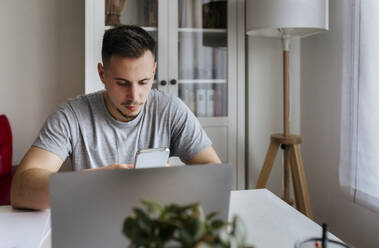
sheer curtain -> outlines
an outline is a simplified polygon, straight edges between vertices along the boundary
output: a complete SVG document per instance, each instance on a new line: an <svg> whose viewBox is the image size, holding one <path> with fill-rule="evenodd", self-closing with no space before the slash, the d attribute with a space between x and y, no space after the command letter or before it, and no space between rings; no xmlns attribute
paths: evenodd
<svg viewBox="0 0 379 248"><path fill-rule="evenodd" d="M341 142L340 165L340 184L351 200L372 210L379 212L379 14L379 0L354 0L352 1L346 1L344 21L345 26L343 43L344 51L344 65L342 89L341 122Z"/></svg>

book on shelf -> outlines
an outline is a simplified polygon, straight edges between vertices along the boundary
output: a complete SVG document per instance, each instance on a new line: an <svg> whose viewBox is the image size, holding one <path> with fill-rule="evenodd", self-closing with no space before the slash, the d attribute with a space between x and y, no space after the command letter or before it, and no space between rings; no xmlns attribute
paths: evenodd
<svg viewBox="0 0 379 248"><path fill-rule="evenodd" d="M200 88L196 90L196 113L198 117L202 117L206 116L207 111L206 102L206 89L202 89Z"/></svg>
<svg viewBox="0 0 379 248"><path fill-rule="evenodd" d="M138 1L139 7L139 11L141 11L141 15L142 14L139 22L140 24L140 26L155 27L157 26L157 11L158 7L157 4L157 0L140 0L142 1Z"/></svg>
<svg viewBox="0 0 379 248"><path fill-rule="evenodd" d="M182 100L189 108L194 114L195 112L195 107L194 94L193 89L183 88L185 89L181 89L179 95Z"/></svg>
<svg viewBox="0 0 379 248"><path fill-rule="evenodd" d="M215 86L214 93L214 116L226 116L227 114L227 92L226 85L222 84L218 84Z"/></svg>
<svg viewBox="0 0 379 248"><path fill-rule="evenodd" d="M202 16L202 5L201 1L187 0L179 0L179 7L178 5L179 13L179 27L188 28L201 28Z"/></svg>
<svg viewBox="0 0 379 248"><path fill-rule="evenodd" d="M214 94L214 115L217 116L221 116L222 114L222 104L221 100L222 98L222 94L221 89L217 88L216 87Z"/></svg>
<svg viewBox="0 0 379 248"><path fill-rule="evenodd" d="M148 26L155 27L157 26L157 11L158 7L157 4L157 0L150 0L149 3L148 23Z"/></svg>
<svg viewBox="0 0 379 248"><path fill-rule="evenodd" d="M227 27L227 1L225 0L204 0L202 6L202 24L203 28L210 28L214 29L217 28L221 28L223 29Z"/></svg>
<svg viewBox="0 0 379 248"><path fill-rule="evenodd" d="M179 96L182 100L190 109L197 117L202 117L227 116L227 89L225 84L216 84L212 86L210 85L198 85L194 87L185 87L181 88L179 92Z"/></svg>
<svg viewBox="0 0 379 248"><path fill-rule="evenodd" d="M206 106L207 110L206 112L206 116L210 117L214 116L214 89L207 89L206 92Z"/></svg>
<svg viewBox="0 0 379 248"><path fill-rule="evenodd" d="M218 79L227 79L227 48L219 47L214 49L213 64L215 69L215 73L214 77Z"/></svg>
<svg viewBox="0 0 379 248"><path fill-rule="evenodd" d="M195 95L193 89L188 89L189 103L188 105L192 112L195 113L196 107L195 101L194 98Z"/></svg>

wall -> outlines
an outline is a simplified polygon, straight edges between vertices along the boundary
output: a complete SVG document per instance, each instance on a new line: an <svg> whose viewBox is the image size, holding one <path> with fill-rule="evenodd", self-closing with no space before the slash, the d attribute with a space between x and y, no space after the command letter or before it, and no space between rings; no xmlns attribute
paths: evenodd
<svg viewBox="0 0 379 248"><path fill-rule="evenodd" d="M0 113L8 115L13 133L13 163L18 164L34 140L44 121L53 110L66 99L84 92L84 1L70 0L63 1L57 0L36 0L32 1L10 0L2 0L0 4L0 21L1 25L0 52L1 65L0 70Z"/></svg>
<svg viewBox="0 0 379 248"><path fill-rule="evenodd" d="M313 212L317 222L328 222L331 231L342 239L352 244L356 247L379 247L379 215L353 203L344 196L340 188L338 173L339 168L341 92L343 61L342 53L343 35L342 29L344 22L342 16L343 2L348 1L351 6L352 0L330 0L330 28L329 32L307 38L302 40L301 51L301 126L305 139L303 146L303 154L305 169L308 180Z"/></svg>
<svg viewBox="0 0 379 248"><path fill-rule="evenodd" d="M248 187L254 189L269 145L271 133L283 133L283 90L282 45L280 40L264 38L258 38L248 37L248 82L247 86L248 90L247 98L248 120L248 146L247 150L248 158ZM300 55L300 44L298 40L294 40L291 46L290 69L290 131L295 134L300 134ZM279 151L268 182L267 188L278 195L282 196L282 153Z"/></svg>

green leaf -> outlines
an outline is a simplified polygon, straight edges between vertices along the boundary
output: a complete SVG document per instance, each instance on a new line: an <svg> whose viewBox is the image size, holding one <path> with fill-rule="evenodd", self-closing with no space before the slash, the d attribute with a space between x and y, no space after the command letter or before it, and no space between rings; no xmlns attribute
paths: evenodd
<svg viewBox="0 0 379 248"><path fill-rule="evenodd" d="M177 229L178 235L178 241L183 244L183 247L193 247L193 246L196 242L190 233L188 233L188 231L184 229L179 229L178 231Z"/></svg>
<svg viewBox="0 0 379 248"><path fill-rule="evenodd" d="M214 248L214 247L210 245L205 242L201 242L199 243L194 247L197 248Z"/></svg>
<svg viewBox="0 0 379 248"><path fill-rule="evenodd" d="M208 220L210 220L217 216L219 213L215 211L210 213L206 216L207 221Z"/></svg>
<svg viewBox="0 0 379 248"><path fill-rule="evenodd" d="M135 218L129 217L126 219L125 220L123 226L123 232L128 238L132 239L135 235L135 229L133 227L136 225L137 221Z"/></svg>
<svg viewBox="0 0 379 248"><path fill-rule="evenodd" d="M150 200L141 200L142 204L146 206L149 212L154 215L158 216L162 213L163 207L158 203L154 201Z"/></svg>
<svg viewBox="0 0 379 248"><path fill-rule="evenodd" d="M227 222L226 224L223 220L219 219L215 219L217 220L213 220L211 223L212 228L214 229L218 229L223 228L227 226Z"/></svg>
<svg viewBox="0 0 379 248"><path fill-rule="evenodd" d="M222 244L228 247L230 246L230 236L226 229L227 228L220 230L219 234L218 232L218 237Z"/></svg>
<svg viewBox="0 0 379 248"><path fill-rule="evenodd" d="M232 232L231 234L235 237L237 242L239 243L243 243L245 239L246 235L246 228L244 223L241 218L237 215L233 217L232 224Z"/></svg>

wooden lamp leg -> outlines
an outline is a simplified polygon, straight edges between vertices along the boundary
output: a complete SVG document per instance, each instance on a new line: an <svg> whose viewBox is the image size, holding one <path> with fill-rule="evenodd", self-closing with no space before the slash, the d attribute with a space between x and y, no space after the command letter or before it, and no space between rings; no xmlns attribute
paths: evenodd
<svg viewBox="0 0 379 248"><path fill-rule="evenodd" d="M302 198L299 196L301 196L300 187L299 181L297 175L294 170L293 167L296 166L296 161L295 159L293 147L289 147L290 164L290 166L292 171L291 176L292 174L292 179L294 194L295 196L296 208L300 211L304 209L304 207L302 203Z"/></svg>
<svg viewBox="0 0 379 248"><path fill-rule="evenodd" d="M300 150L300 144L295 144L290 146L290 151L292 158L291 168L293 175L294 185L296 197L296 205L299 211L300 211L310 218L312 219L312 215L309 196L305 174Z"/></svg>
<svg viewBox="0 0 379 248"><path fill-rule="evenodd" d="M284 201L285 201L291 205L292 205L292 202L290 198L290 173L290 156L289 152L288 145L285 145L284 154L284 199L283 197Z"/></svg>
<svg viewBox="0 0 379 248"><path fill-rule="evenodd" d="M256 183L256 188L265 188L274 162L275 160L276 155L278 151L279 147L280 144L274 141L271 141L268 151L266 155L265 160L260 173L257 184Z"/></svg>

